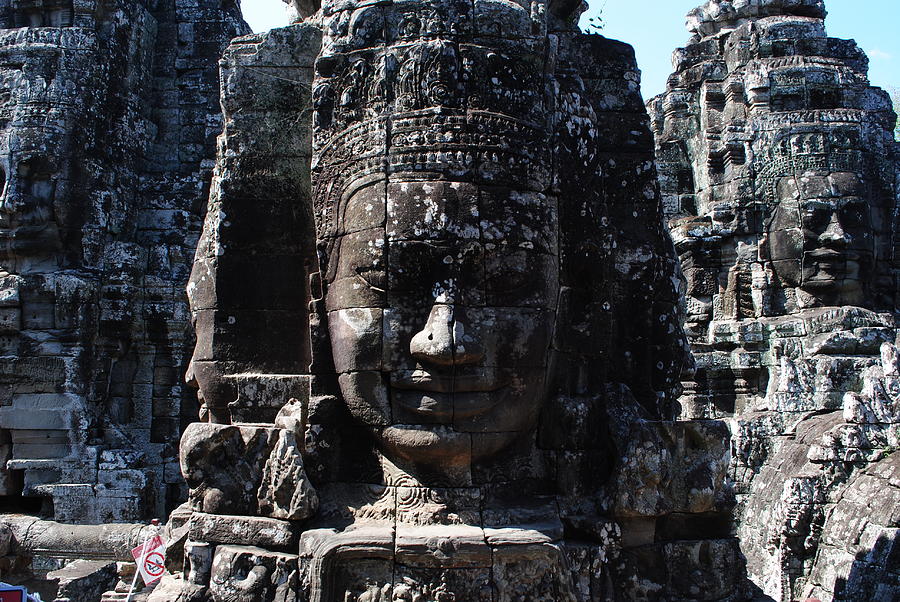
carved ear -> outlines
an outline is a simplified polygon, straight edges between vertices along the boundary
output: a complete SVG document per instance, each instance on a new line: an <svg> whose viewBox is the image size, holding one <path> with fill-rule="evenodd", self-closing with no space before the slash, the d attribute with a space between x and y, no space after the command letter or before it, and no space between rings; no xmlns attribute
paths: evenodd
<svg viewBox="0 0 900 602"><path fill-rule="evenodd" d="M571 20L581 14L584 10L580 10L583 4L585 4L584 0L551 0L549 10L555 16L565 21Z"/></svg>

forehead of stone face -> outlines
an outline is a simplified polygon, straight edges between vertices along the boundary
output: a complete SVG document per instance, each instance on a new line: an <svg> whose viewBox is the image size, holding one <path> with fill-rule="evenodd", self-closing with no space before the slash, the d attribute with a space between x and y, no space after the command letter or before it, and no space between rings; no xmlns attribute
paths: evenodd
<svg viewBox="0 0 900 602"><path fill-rule="evenodd" d="M387 220L386 229L388 237L393 240L414 240L479 239L481 235L479 224L479 190L473 183L432 181L428 182L389 182L387 186Z"/></svg>
<svg viewBox="0 0 900 602"><path fill-rule="evenodd" d="M416 181L412 180L391 180L387 182L381 181L358 188L346 195L337 212L337 234L341 235L376 228L383 228L385 240L480 240L497 245L512 244L546 253L555 253L557 245L557 211L554 199L542 193L507 188L441 180Z"/></svg>
<svg viewBox="0 0 900 602"><path fill-rule="evenodd" d="M776 187L776 192L779 202L784 202L810 200L820 200L827 201L832 199L851 198L863 198L866 194L866 187L861 177L853 172L841 172L825 173L810 171L794 176L786 176L779 178Z"/></svg>
<svg viewBox="0 0 900 602"><path fill-rule="evenodd" d="M61 173L67 163L66 150L66 133L58 128L44 126L25 122L8 124L5 139L6 161L10 173L22 176L32 175L36 173L57 175Z"/></svg>
<svg viewBox="0 0 900 602"><path fill-rule="evenodd" d="M391 293L403 294L402 304L418 306L432 303L437 292L430 289L438 285L457 290L455 301L470 305L534 306L545 307L554 295L544 288L556 288L555 278L536 278L535 274L553 274L556 261L556 207L554 198L541 194L478 186L469 183L438 181L416 182L391 182L363 187L354 192L340 211L343 226L332 247L328 273L330 309L345 307L382 307L391 303Z"/></svg>
<svg viewBox="0 0 900 602"><path fill-rule="evenodd" d="M831 187L828 175L819 173L812 172L810 173L805 173L793 179L797 184L800 198L806 200L825 200L832 197Z"/></svg>
<svg viewBox="0 0 900 602"><path fill-rule="evenodd" d="M833 172L828 177L828 183L830 192L832 197L864 197L867 193L866 187L862 178L857 174L853 172Z"/></svg>

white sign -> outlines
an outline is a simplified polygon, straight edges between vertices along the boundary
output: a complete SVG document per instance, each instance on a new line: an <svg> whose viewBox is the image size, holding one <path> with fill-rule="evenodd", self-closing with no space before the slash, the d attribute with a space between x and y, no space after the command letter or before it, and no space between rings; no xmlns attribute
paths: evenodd
<svg viewBox="0 0 900 602"><path fill-rule="evenodd" d="M131 553L137 563L137 567L143 580L146 585L150 585L158 581L166 574L165 561L165 542L160 536L156 536L143 544L133 549Z"/></svg>

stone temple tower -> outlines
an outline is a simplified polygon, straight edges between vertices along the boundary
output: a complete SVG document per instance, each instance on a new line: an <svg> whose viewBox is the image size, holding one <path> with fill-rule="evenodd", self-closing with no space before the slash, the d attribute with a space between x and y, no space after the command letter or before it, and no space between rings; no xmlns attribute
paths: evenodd
<svg viewBox="0 0 900 602"><path fill-rule="evenodd" d="M751 578L774 599L895 599L899 594L896 560L896 518L880 508L897 508L900 498L895 479L900 472L900 457L897 453L900 401L897 397L897 257L898 145L892 134L896 118L887 94L867 80L868 60L854 41L827 37L823 0L716 0L705 3L687 16L692 39L674 54L674 68L665 93L650 102L665 209L687 283L684 311L687 331L697 364L680 400L684 417L728 418L733 430L731 471L739 503L739 533ZM877 509L866 505L873 495L881 500Z"/></svg>
<svg viewBox="0 0 900 602"><path fill-rule="evenodd" d="M204 407L182 437L180 459L191 493L168 523L173 555L183 572L158 586L151 600L368 601L676 599L739 600L744 593L742 560L730 524L731 499L725 486L728 428L717 420L675 421L680 376L689 351L678 318L677 258L663 224L650 129L631 46L577 29L578 3L492 0L354 1L295 5L296 24L233 40L221 63L225 120L206 219L188 288L198 338L188 376L198 385Z"/></svg>
<svg viewBox="0 0 900 602"><path fill-rule="evenodd" d="M230 38L248 31L233 0L1 0L0 5L0 380L0 495L6 512L38 512L61 521L89 523L131 520L161 515L184 495L175 447L185 416L197 412L181 382L192 339L183 291L197 238L220 125L216 61Z"/></svg>

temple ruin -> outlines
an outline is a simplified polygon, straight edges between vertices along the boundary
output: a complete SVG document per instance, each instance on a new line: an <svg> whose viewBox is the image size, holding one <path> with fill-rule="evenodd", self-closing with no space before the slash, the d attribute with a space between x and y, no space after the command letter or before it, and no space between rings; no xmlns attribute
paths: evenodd
<svg viewBox="0 0 900 602"><path fill-rule="evenodd" d="M900 149L892 134L896 118L887 93L867 81L868 60L855 42L827 37L822 0L708 3L689 14L690 43L674 54L675 71L664 94L650 101L665 210L686 278L685 321L697 365L681 399L683 418L727 418L732 428L731 476L738 499L738 531L752 580L776 601L815 598L842 600L887 599L896 596L899 570L895 559L900 455L896 453L900 429L896 392L897 290L896 229Z"/></svg>
<svg viewBox="0 0 900 602"><path fill-rule="evenodd" d="M47 520L84 525L142 521L165 516L184 499L187 489L178 467L177 442L185 425L196 418L198 403L182 381L193 344L188 307L183 291L202 224L202 212L221 125L216 60L230 39L248 30L235 3L110 1L4 0L0 5L0 314L0 503L4 512L29 514ZM33 536L43 541L31 519L20 517L14 522ZM87 554L92 544L72 542L71 554ZM0 569L4 581L11 567L7 558ZM1 551L9 555L8 533Z"/></svg>
<svg viewBox="0 0 900 602"><path fill-rule="evenodd" d="M579 29L582 4L559 0L285 0L292 24L251 35L234 0L0 0L0 314L0 580L24 585L55 601L111 602L128 598L135 569L131 549L157 534L165 539L166 575L130 599L153 602L634 601L893 600L899 596L900 354L897 350L895 233L900 192L900 156L890 98L867 79L867 58L854 42L827 37L823 0L711 0L688 14L689 43L676 51L666 93L645 103L632 47Z"/></svg>

